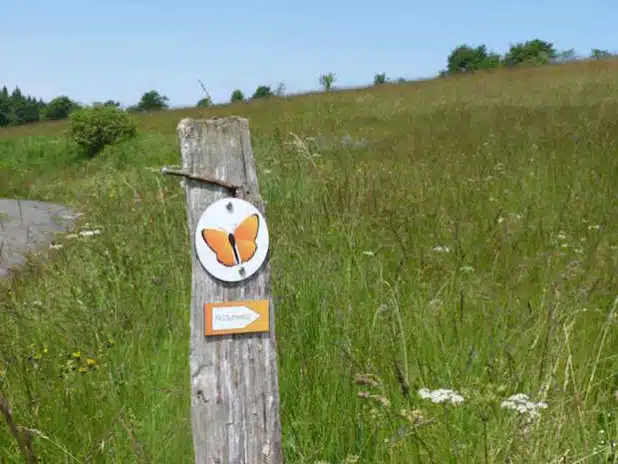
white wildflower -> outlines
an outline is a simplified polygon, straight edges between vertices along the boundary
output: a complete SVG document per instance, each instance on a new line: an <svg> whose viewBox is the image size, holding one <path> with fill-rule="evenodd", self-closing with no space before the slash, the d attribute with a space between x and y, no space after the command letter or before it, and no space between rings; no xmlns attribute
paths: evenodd
<svg viewBox="0 0 618 464"><path fill-rule="evenodd" d="M459 270L463 272L473 272L474 270L475 269L471 266L467 266L467 265L465 266L461 266Z"/></svg>
<svg viewBox="0 0 618 464"><path fill-rule="evenodd" d="M596 224L594 225L590 225L588 226L588 230L598 230L600 229L600 225Z"/></svg>
<svg viewBox="0 0 618 464"><path fill-rule="evenodd" d="M360 462L360 457L356 455L348 455L343 462L343 464L355 464Z"/></svg>
<svg viewBox="0 0 618 464"><path fill-rule="evenodd" d="M439 299L432 299L428 304L430 310L433 311L439 311L442 309L443 305L443 301Z"/></svg>
<svg viewBox="0 0 618 464"><path fill-rule="evenodd" d="M433 251L447 253L451 251L449 247L448 246L444 246L438 245L440 246L435 246L433 249Z"/></svg>
<svg viewBox="0 0 618 464"><path fill-rule="evenodd" d="M564 232L560 231L557 235L557 238L561 240L565 240L566 238L566 234Z"/></svg>
<svg viewBox="0 0 618 464"><path fill-rule="evenodd" d="M500 216L501 217L498 217L497 221L499 224L503 223L505 219L504 218Z"/></svg>
<svg viewBox="0 0 618 464"><path fill-rule="evenodd" d="M423 388L418 391L419 396L424 399L428 399L435 403L440 403L449 402L455 405L463 402L464 398L458 393L452 390L446 389L440 389L432 391L426 388Z"/></svg>
<svg viewBox="0 0 618 464"><path fill-rule="evenodd" d="M98 229L94 230L87 230L81 231L77 234L73 233L65 236L65 239L74 239L80 237L88 237L98 235L102 232Z"/></svg>
<svg viewBox="0 0 618 464"><path fill-rule="evenodd" d="M529 416L535 418L540 415L539 410L544 409L548 407L545 402L540 402L536 403L529 401L528 395L522 393L513 395L501 403L502 408L518 411L520 414Z"/></svg>
<svg viewBox="0 0 618 464"><path fill-rule="evenodd" d="M363 251L362 254L368 256L373 256L376 254L372 251Z"/></svg>
<svg viewBox="0 0 618 464"><path fill-rule="evenodd" d="M88 230L82 231L78 234L83 237L91 236L100 235L101 231L97 229L98 230Z"/></svg>

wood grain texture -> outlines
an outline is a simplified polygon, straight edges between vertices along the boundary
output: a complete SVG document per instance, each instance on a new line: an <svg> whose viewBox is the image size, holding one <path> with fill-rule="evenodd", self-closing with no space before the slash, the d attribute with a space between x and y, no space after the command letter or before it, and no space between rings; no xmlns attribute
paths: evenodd
<svg viewBox="0 0 618 464"><path fill-rule="evenodd" d="M186 195L190 240L192 248L192 287L190 357L192 420L194 443L195 462L213 464L278 464L282 462L281 435L275 329L275 313L270 292L270 276L268 259L256 273L248 279L234 284L219 281L205 271L196 254L194 235L198 220L206 207L217 200L231 196L228 189L185 177L182 182ZM265 217L264 204L260 194L248 123L245 118L231 117L220 119L202 120L184 119L178 124L177 133L181 151L183 170L198 175L202 174L235 185L242 185L246 187L240 196L255 205ZM204 331L204 304L208 303L267 298L270 302L270 333L239 334L205 338Z"/></svg>

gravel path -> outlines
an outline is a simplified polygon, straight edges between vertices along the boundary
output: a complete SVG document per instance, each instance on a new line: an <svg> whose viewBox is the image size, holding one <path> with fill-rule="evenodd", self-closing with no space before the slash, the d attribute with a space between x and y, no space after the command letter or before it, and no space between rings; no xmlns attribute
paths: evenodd
<svg viewBox="0 0 618 464"><path fill-rule="evenodd" d="M74 226L77 215L67 207L52 203L24 200L0 199L0 278L7 276L10 269L25 263L25 252L48 248L52 242L55 233L69 231Z"/></svg>

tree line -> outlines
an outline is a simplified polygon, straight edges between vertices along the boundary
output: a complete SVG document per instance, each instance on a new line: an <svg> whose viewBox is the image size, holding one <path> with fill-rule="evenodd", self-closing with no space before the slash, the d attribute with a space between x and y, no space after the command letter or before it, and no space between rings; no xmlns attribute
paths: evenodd
<svg viewBox="0 0 618 464"><path fill-rule="evenodd" d="M452 50L447 59L447 69L440 72L440 76L444 77L482 70L500 68L510 68L569 62L581 59L601 59L617 56L606 50L593 49L588 57L577 57L574 50L557 51L551 42L535 39L529 41L512 44L507 52L503 56L491 51L484 45L473 46L467 44L461 45ZM83 106L66 96L59 96L47 102L29 95L24 95L18 86L10 93L5 85L0 91L0 127L20 125L45 120L60 120L68 118L69 114ZM155 90L151 90L143 94L138 103L127 108L128 112L146 112L169 109L169 98ZM230 103L285 95L285 86L281 83L274 90L269 85L259 85L248 99L240 89L234 90L230 97ZM335 73L327 73L320 76L319 83L324 91L333 91L336 78ZM389 79L384 72L374 76L373 84L377 85L395 82L405 82L405 79ZM205 96L197 102L196 107L210 107L213 103L204 87ZM104 102L96 102L91 106L110 106L119 108L121 103L111 100Z"/></svg>
<svg viewBox="0 0 618 464"><path fill-rule="evenodd" d="M512 44L507 52L503 56L489 50L485 44L474 46L466 44L456 47L447 58L447 69L440 72L441 77L487 69L504 68L512 68L524 66L532 66L563 63L585 59L600 59L609 58L615 55L606 50L598 49L592 49L590 55L585 57L578 57L574 49L558 51L551 42L538 39Z"/></svg>

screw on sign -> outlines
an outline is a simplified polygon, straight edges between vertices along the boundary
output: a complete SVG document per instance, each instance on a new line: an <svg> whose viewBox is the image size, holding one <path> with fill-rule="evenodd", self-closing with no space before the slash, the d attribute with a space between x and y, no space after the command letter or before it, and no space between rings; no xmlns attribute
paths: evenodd
<svg viewBox="0 0 618 464"><path fill-rule="evenodd" d="M164 168L164 173L181 176L186 195L189 231L192 237L192 283L190 353L191 395L194 454L196 463L241 464L265 463L278 464L283 462L279 416L279 397L273 303L270 296L269 231L264 215L264 203L259 194L259 189L247 119L232 117L220 119L202 120L183 119L177 129L183 168L175 169Z"/></svg>

